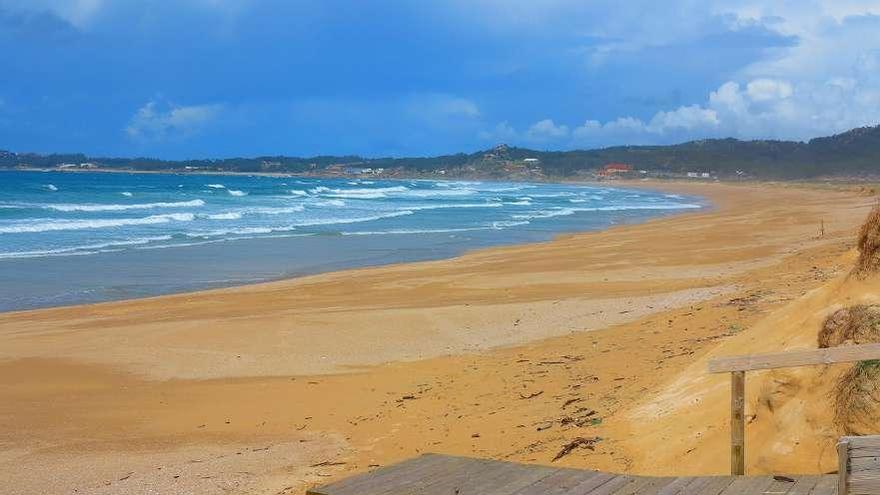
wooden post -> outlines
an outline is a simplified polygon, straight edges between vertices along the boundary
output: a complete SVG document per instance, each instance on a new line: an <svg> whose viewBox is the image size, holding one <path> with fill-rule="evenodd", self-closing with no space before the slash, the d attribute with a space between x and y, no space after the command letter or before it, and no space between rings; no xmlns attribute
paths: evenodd
<svg viewBox="0 0 880 495"><path fill-rule="evenodd" d="M745 474L744 450L744 405L745 375L745 371L733 371L731 377L731 475L741 475Z"/></svg>
<svg viewBox="0 0 880 495"><path fill-rule="evenodd" d="M838 460L838 495L848 495L849 459L849 442L841 438L841 441L837 444Z"/></svg>

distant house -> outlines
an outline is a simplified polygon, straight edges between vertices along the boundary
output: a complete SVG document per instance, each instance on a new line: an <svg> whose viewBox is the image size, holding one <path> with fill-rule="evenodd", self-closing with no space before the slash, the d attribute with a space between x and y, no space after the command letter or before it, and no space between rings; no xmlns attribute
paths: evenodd
<svg viewBox="0 0 880 495"><path fill-rule="evenodd" d="M522 160L524 161L523 162L530 164L535 164L539 162L539 159L537 158L526 158Z"/></svg>
<svg viewBox="0 0 880 495"><path fill-rule="evenodd" d="M686 176L689 178L711 178L711 173L709 172L687 172Z"/></svg>
<svg viewBox="0 0 880 495"><path fill-rule="evenodd" d="M633 166L628 164L618 163L608 163L599 170L598 175L604 177L610 177L618 175L631 173L633 170Z"/></svg>

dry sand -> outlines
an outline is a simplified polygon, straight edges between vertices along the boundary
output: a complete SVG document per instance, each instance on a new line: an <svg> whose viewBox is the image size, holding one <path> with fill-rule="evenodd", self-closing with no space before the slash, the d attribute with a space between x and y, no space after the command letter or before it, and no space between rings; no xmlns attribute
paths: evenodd
<svg viewBox="0 0 880 495"><path fill-rule="evenodd" d="M727 381L705 375L706 360L713 355L814 346L820 318L850 298L873 300L875 285L842 279L851 264L855 230L874 200L854 192L756 185L654 184L665 189L710 198L714 209L596 232L565 236L547 243L482 250L449 260L341 272L252 286L113 303L0 315L0 476L8 493L301 493L306 487L429 451L548 464L564 444L579 436L602 437L595 451L576 450L555 464L639 473L723 473L727 468ZM835 432L828 415L827 385L835 370L758 373L749 382L748 468L753 471L819 472L828 469ZM825 223L826 235L818 237L820 219Z"/></svg>

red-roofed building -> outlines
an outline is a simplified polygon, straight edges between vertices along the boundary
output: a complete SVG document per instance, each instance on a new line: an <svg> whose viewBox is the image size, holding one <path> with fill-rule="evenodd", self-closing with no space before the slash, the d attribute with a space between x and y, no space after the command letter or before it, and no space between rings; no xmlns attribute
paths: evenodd
<svg viewBox="0 0 880 495"><path fill-rule="evenodd" d="M607 177L616 175L621 174L631 173L633 170L633 166L628 164L618 163L608 163L599 170L598 175Z"/></svg>

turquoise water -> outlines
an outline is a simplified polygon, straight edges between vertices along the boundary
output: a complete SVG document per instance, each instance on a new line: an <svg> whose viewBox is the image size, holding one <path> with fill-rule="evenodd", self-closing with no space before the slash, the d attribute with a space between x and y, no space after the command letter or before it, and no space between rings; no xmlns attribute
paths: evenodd
<svg viewBox="0 0 880 495"><path fill-rule="evenodd" d="M0 172L0 280L0 311L127 298L259 281L349 267L452 256L470 248L547 239L558 233L596 229L702 207L699 199L639 190L573 185L462 181L364 180L253 176L34 172Z"/></svg>

